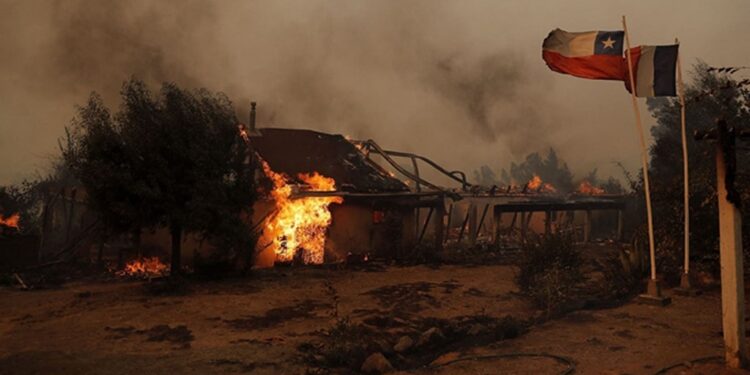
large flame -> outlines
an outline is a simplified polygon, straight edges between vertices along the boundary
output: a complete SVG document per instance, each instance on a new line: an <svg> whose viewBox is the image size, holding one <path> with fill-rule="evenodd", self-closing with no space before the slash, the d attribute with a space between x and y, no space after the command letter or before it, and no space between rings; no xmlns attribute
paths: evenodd
<svg viewBox="0 0 750 375"><path fill-rule="evenodd" d="M329 209L330 204L343 202L342 197L308 197L292 199L292 187L285 176L271 170L265 160L262 164L264 172L271 180L274 186L271 194L277 210L276 214L268 218L262 238L262 243L268 243L275 253L277 261L291 262L297 255L305 264L321 264L324 260L324 249L327 229L331 223L332 218ZM310 174L303 173L296 176L302 181L313 191L335 191L335 181L316 172Z"/></svg>
<svg viewBox="0 0 750 375"><path fill-rule="evenodd" d="M134 260L125 265L124 269L116 273L120 276L143 278L147 278L163 276L167 275L169 272L169 266L161 262L158 257L147 257Z"/></svg>
<svg viewBox="0 0 750 375"><path fill-rule="evenodd" d="M603 194L605 193L604 189L594 186L588 181L584 179L579 185L577 192L581 194L592 195L598 195Z"/></svg>
<svg viewBox="0 0 750 375"><path fill-rule="evenodd" d="M544 183L539 176L535 174L532 179L528 182L526 186L528 191L557 192L556 188L552 185L548 183Z"/></svg>
<svg viewBox="0 0 750 375"><path fill-rule="evenodd" d="M19 213L15 213L8 216L10 217L4 218L2 214L0 214L0 225L5 225L5 226L14 228L18 229L19 227L20 214Z"/></svg>

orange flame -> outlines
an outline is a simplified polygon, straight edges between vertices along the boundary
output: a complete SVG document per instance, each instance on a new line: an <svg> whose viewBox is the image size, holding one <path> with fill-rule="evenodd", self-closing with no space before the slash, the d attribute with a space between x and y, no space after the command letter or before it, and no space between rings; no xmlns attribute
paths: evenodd
<svg viewBox="0 0 750 375"><path fill-rule="evenodd" d="M4 218L2 214L0 214L0 225L5 225L5 226L14 228L19 229L19 225L20 215L19 213L15 213L8 216L10 217Z"/></svg>
<svg viewBox="0 0 750 375"><path fill-rule="evenodd" d="M262 165L265 174L270 178L274 185L271 195L275 203L277 213L268 220L262 237L265 243L270 243L278 261L292 261L298 253L306 264L321 264L324 260L324 249L326 238L326 232L332 221L329 205L333 203L343 203L343 197L308 197L292 199L292 187L285 176L271 170L267 163L263 160ZM335 180L314 172L311 174L301 173L297 177L310 187L310 191L335 191Z"/></svg>
<svg viewBox="0 0 750 375"><path fill-rule="evenodd" d="M539 176L535 174L532 179L528 182L526 186L528 191L557 192L556 188L552 185L548 183L544 183Z"/></svg>
<svg viewBox="0 0 750 375"><path fill-rule="evenodd" d="M604 189L597 187L593 186L589 181L585 180L579 184L577 191L577 192L582 194L591 195L598 195L603 194L605 193Z"/></svg>
<svg viewBox="0 0 750 375"><path fill-rule="evenodd" d="M122 276L148 278L153 277L164 276L169 273L169 267L160 261L159 257L147 257L134 260L125 265L124 269L118 272L117 275Z"/></svg>
<svg viewBox="0 0 750 375"><path fill-rule="evenodd" d="M541 178L537 175L534 175L532 179L527 183L527 188L530 190L536 190L541 186L542 182Z"/></svg>
<svg viewBox="0 0 750 375"><path fill-rule="evenodd" d="M239 124L238 127L239 134L242 139L246 142L249 142L249 136L244 124Z"/></svg>

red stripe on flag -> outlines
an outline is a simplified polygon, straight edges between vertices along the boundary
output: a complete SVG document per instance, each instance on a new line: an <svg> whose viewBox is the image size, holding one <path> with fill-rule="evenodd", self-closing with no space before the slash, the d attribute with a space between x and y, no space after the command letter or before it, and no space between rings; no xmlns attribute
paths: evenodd
<svg viewBox="0 0 750 375"><path fill-rule="evenodd" d="M630 53L633 73L633 79L637 89L638 66L641 54L641 47L637 46L625 51L626 53ZM625 77L624 81L626 90L631 93L629 74L628 76L628 65L627 57L624 58Z"/></svg>
<svg viewBox="0 0 750 375"><path fill-rule="evenodd" d="M628 73L626 64L621 56L613 55L596 55L581 57L567 57L553 51L543 50L543 59L551 70L561 73L575 76L580 78L610 80L628 80Z"/></svg>

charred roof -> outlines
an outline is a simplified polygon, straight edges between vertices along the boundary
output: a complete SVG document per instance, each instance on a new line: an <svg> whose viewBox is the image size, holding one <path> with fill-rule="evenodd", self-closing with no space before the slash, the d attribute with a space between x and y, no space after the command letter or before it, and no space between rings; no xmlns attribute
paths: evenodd
<svg viewBox="0 0 750 375"><path fill-rule="evenodd" d="M408 191L408 187L401 181L389 175L383 170L367 160L364 155L350 142L341 135L323 133L310 130L274 128L261 128L251 134L250 141L255 150L268 164L273 171L285 174L291 178L296 178L297 174L317 172L336 181L336 185L339 190L354 192L389 192Z"/></svg>

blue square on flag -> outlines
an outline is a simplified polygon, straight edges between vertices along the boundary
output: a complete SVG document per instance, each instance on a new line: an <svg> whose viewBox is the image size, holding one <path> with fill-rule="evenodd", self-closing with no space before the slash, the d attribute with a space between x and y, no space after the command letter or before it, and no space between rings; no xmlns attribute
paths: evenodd
<svg viewBox="0 0 750 375"><path fill-rule="evenodd" d="M596 37L594 49L595 55L622 55L623 49L624 31L599 31Z"/></svg>

